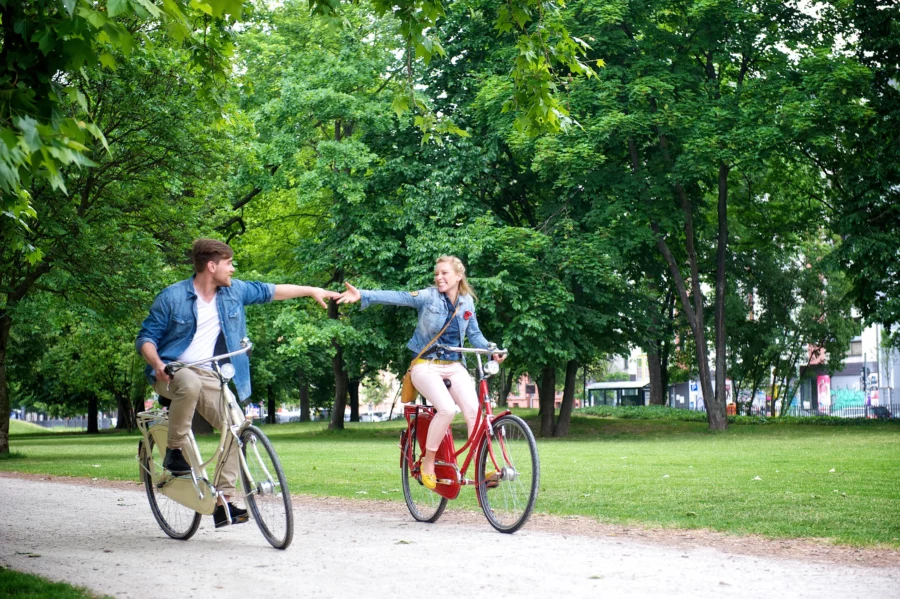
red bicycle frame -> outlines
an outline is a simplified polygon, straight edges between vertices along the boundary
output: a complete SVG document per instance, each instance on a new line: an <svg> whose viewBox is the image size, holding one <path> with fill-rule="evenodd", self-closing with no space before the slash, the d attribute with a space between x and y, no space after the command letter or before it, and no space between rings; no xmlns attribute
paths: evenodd
<svg viewBox="0 0 900 599"><path fill-rule="evenodd" d="M492 434L492 422L496 419L510 413L506 410L494 416L488 396L488 386L479 361L478 373L480 378L478 385L479 412L471 435L463 446L457 451L453 440L452 427L448 428L437 452L435 462L435 473L438 483L435 492L449 499L456 499L462 486L474 484L478 481L464 478L473 459L478 458L482 439L486 436L488 440L486 446L495 469L499 469L490 439ZM415 460L413 455L407 455L407 463L411 465L412 472L417 478L420 474L421 460L425 450L425 441L432 418L435 412L433 407L413 404L404 406L404 415L407 422L407 429L401 433L401 449L407 447L406 440L414 429L419 449L419 458ZM458 457L468 450L461 469L458 464ZM412 452L413 444L409 443L408 451Z"/></svg>

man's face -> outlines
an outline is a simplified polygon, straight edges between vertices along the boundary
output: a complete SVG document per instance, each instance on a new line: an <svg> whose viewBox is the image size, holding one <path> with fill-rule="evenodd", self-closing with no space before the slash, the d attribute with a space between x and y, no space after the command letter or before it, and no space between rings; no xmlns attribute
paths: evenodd
<svg viewBox="0 0 900 599"><path fill-rule="evenodd" d="M233 258L224 258L217 262L210 262L213 275L213 279L217 286L222 287L231 287L231 279L235 269Z"/></svg>

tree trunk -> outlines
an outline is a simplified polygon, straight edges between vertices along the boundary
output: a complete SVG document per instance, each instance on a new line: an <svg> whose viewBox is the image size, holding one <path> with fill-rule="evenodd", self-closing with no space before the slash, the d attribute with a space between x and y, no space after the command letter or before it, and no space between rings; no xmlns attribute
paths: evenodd
<svg viewBox="0 0 900 599"><path fill-rule="evenodd" d="M348 378L344 369L344 364L342 354L342 348L336 340L332 342L336 349L336 353L332 360L332 364L335 384L335 390L333 408L330 422L328 426L329 430L344 430L344 415L346 407L346 400L349 384Z"/></svg>
<svg viewBox="0 0 900 599"><path fill-rule="evenodd" d="M662 237L657 238L657 246L666 259L674 279L683 308L694 338L701 390L707 410L707 419L711 430L724 430L727 426L723 405L720 415L709 406L715 407L714 394L709 365L708 351L703 314L703 298L698 279L699 275L696 254L694 250L692 224L687 224L686 229L688 255L692 273L691 290L691 296L689 296L677 262ZM690 303L693 295L694 305ZM690 217L687 222L691 223Z"/></svg>
<svg viewBox="0 0 900 599"><path fill-rule="evenodd" d="M125 394L117 393L115 396L117 407L117 420L116 429L131 431L136 428L135 414L132 403Z"/></svg>
<svg viewBox="0 0 900 599"><path fill-rule="evenodd" d="M269 384L267 387L267 399L266 422L268 424L275 424L276 396L273 384Z"/></svg>
<svg viewBox="0 0 900 599"><path fill-rule="evenodd" d="M6 358L11 326L11 320L8 312L4 311L0 313L0 454L8 454L10 450L9 447L9 427L10 405L8 384L6 372Z"/></svg>
<svg viewBox="0 0 900 599"><path fill-rule="evenodd" d="M709 415L710 427L716 430L724 430L727 425L726 402L726 350L726 323L725 312L726 290L726 263L728 239L727 214L728 167L724 164L720 164L719 173L717 257L715 311L714 317L715 327L716 374L715 379L716 388L713 405L707 404L707 411Z"/></svg>
<svg viewBox="0 0 900 599"><path fill-rule="evenodd" d="M720 404L714 396L708 357L708 350L703 313L703 296L700 283L699 268L695 244L695 234L693 222L693 209L686 191L679 181L674 186L684 218L685 248L691 275L690 281L691 291L689 296L679 266L660 231L656 222L651 222L651 228L657 236L656 245L666 260L673 278L695 341L701 390L706 407L708 423L711 430L725 430L727 423L723 396ZM718 246L720 254L718 258L724 262L725 243L727 242L727 223L722 223L720 218ZM720 169L719 203L718 207L720 216L724 213L727 196L727 186L722 186L722 170ZM669 154L667 137L659 132L659 139L664 159L669 166L675 164ZM724 283L724 266L717 274L717 293L720 275ZM725 180L727 184L727 167L720 165L725 171ZM724 315L724 293L721 301ZM719 299L717 295L717 313ZM724 378L722 388L724 394ZM722 343L724 348L724 337Z"/></svg>
<svg viewBox="0 0 900 599"><path fill-rule="evenodd" d="M310 406L309 385L303 372L301 371L298 378L298 386L300 394L300 422L308 422L311 420L310 411Z"/></svg>
<svg viewBox="0 0 900 599"><path fill-rule="evenodd" d="M350 422L359 422L359 393L360 379L353 379L348 381L348 390L350 410Z"/></svg>
<svg viewBox="0 0 900 599"><path fill-rule="evenodd" d="M98 419L98 399L95 393L90 393L88 400L88 411L87 434L99 434Z"/></svg>
<svg viewBox="0 0 900 599"><path fill-rule="evenodd" d="M502 381L502 389L498 401L498 405L504 407L508 405L508 397L511 391L515 376L514 370L510 369L505 380Z"/></svg>
<svg viewBox="0 0 900 599"><path fill-rule="evenodd" d="M568 360L566 367L565 383L562 401L560 408L560 412L553 435L556 437L564 437L568 436L570 426L571 416L574 405L574 398L576 381L576 377L579 365L577 360Z"/></svg>
<svg viewBox="0 0 900 599"><path fill-rule="evenodd" d="M661 387L663 390L663 395L664 405L668 405L669 375L668 370L668 366L670 350L670 344L668 340L662 344L662 350L660 354L660 373Z"/></svg>
<svg viewBox="0 0 900 599"><path fill-rule="evenodd" d="M135 415L135 423L136 421L136 415L140 412L145 411L145 398L143 392L145 388L145 383L137 382L132 387L131 403L133 412Z"/></svg>
<svg viewBox="0 0 900 599"><path fill-rule="evenodd" d="M659 342L654 340L649 344L653 347L647 353L648 368L649 374L650 394L649 405L662 406L666 405L666 394L662 379L662 370L659 349Z"/></svg>
<svg viewBox="0 0 900 599"><path fill-rule="evenodd" d="M333 373L335 385L335 389L334 402L331 420L329 424L329 430L344 430L344 414L346 406L346 398L349 385L349 381L342 355L343 349L336 338L332 340L332 344L336 351L332 361ZM338 306L335 300L330 300L328 307L328 315L330 319L339 320ZM336 278L339 283L342 279L342 276L336 274Z"/></svg>
<svg viewBox="0 0 900 599"><path fill-rule="evenodd" d="M556 374L555 367L551 365L543 367L538 382L538 388L542 437L550 437L554 435L555 398Z"/></svg>

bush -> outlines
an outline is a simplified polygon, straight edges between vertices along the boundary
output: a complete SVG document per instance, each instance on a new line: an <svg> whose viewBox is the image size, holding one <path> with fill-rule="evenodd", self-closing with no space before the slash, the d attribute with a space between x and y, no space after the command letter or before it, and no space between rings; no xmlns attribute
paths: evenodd
<svg viewBox="0 0 900 599"><path fill-rule="evenodd" d="M707 422L707 416L705 411L701 411L673 408L662 406L624 406L620 407L606 406L594 406L576 410L576 414L623 419L684 421L689 422ZM887 420L859 418L847 418L831 416L795 416L769 417L761 415L750 416L743 415L739 416L727 416L728 424L740 424L745 425L790 424L830 426L863 426L890 423L900 426L900 420Z"/></svg>
<svg viewBox="0 0 900 599"><path fill-rule="evenodd" d="M690 421L706 422L706 412L673 408L662 406L626 406L622 407L604 406L593 406L577 410L580 414L623 419L655 420Z"/></svg>

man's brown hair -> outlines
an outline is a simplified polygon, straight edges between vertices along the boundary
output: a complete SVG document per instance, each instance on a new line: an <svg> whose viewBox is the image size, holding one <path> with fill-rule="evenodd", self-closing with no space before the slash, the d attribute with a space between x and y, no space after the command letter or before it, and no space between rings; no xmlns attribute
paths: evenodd
<svg viewBox="0 0 900 599"><path fill-rule="evenodd" d="M192 248L192 255L196 274L206 270L206 266L209 261L218 262L223 259L233 258L233 251L227 244L213 239L202 238L194 241Z"/></svg>

